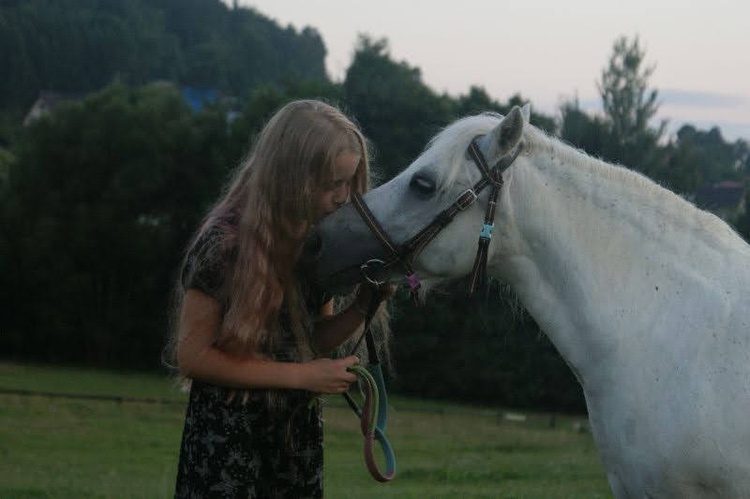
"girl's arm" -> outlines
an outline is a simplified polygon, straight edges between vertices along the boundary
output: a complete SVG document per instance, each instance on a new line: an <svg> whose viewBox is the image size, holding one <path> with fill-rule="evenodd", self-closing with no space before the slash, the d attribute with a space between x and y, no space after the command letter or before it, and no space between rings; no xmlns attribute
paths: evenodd
<svg viewBox="0 0 750 499"><path fill-rule="evenodd" d="M242 357L229 354L216 348L214 342L221 323L222 308L220 303L203 292L189 288L184 297L180 318L177 354L180 373L189 378L202 380L223 386L246 389L260 388L271 389L300 389L320 393L340 393L346 391L351 383L356 381L356 376L345 370L358 361L354 356L336 360L322 358L306 363L277 362L263 358L259 355Z"/></svg>
<svg viewBox="0 0 750 499"><path fill-rule="evenodd" d="M356 297L352 304L337 314L333 316L333 301L328 302L322 310L321 317L316 323L313 338L315 351L322 355L328 354L348 339L363 324L367 310L371 303L373 291L370 286L360 286ZM379 299L385 298L385 296L379 297Z"/></svg>

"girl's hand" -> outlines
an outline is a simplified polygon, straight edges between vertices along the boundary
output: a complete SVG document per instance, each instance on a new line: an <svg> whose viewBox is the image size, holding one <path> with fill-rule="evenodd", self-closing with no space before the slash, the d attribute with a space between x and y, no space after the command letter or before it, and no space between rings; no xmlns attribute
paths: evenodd
<svg viewBox="0 0 750 499"><path fill-rule="evenodd" d="M346 369L359 363L357 356L350 356L342 359L318 358L306 364L305 375L305 379L301 379L301 384L304 389L312 392L333 394L346 392L351 384L357 380L357 376Z"/></svg>

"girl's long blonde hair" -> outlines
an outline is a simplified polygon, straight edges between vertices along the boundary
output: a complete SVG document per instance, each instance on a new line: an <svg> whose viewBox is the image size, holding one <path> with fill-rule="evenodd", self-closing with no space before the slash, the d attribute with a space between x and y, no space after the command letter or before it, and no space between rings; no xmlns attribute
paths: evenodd
<svg viewBox="0 0 750 499"><path fill-rule="evenodd" d="M234 354L273 353L280 346L279 315L285 302L299 360L306 360L313 356L305 324L308 320L300 290L294 274L294 268L308 229L315 223L317 194L333 182L335 160L340 153L349 152L359 155L360 159L351 186L353 192L364 192L369 187L369 168L366 142L358 127L337 108L317 100L300 100L287 103L269 121L259 135L253 149L237 170L225 194L207 215L193 242L200 238L205 232L234 219L232 230L220 232L228 234L219 251L231 247L237 258L229 268L224 290L226 298L223 322L217 338L217 347Z"/></svg>

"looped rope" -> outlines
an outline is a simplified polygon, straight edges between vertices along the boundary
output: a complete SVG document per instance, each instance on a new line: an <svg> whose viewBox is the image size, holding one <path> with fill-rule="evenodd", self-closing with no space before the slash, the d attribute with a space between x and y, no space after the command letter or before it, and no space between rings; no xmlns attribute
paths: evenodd
<svg viewBox="0 0 750 499"><path fill-rule="evenodd" d="M392 480L396 472L396 461L393 449L385 433L387 422L387 408L388 402L380 364L375 364L367 367L356 365L347 369L359 377L364 394L364 402L361 410L356 404L349 394L344 394L347 401L360 418L360 426L364 441L363 452L366 465L371 475L376 481L385 482ZM376 459L373 444L375 440L379 443L385 459L385 471L381 471Z"/></svg>
<svg viewBox="0 0 750 499"><path fill-rule="evenodd" d="M365 339L369 362L368 366L354 365L347 369L357 375L360 381L360 386L364 399L361 409L348 392L343 394L347 402L360 419L360 426L364 441L363 449L365 462L369 472L376 481L385 482L392 480L396 472L396 461L393 449L385 433L387 422L388 400L386 388L377 350L370 326L373 318L380 304L379 291L379 286L374 284L372 298L365 317L362 335L354 346L352 353L358 349L361 341ZM375 439L379 443L385 458L385 472L381 471L377 463L373 446Z"/></svg>

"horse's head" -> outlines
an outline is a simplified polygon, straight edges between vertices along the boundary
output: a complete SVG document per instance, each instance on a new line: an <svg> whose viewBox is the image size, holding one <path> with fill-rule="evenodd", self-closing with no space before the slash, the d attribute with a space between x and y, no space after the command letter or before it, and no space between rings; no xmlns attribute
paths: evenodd
<svg viewBox="0 0 750 499"><path fill-rule="evenodd" d="M478 150L490 168L520 149L523 129L529 118L529 107L522 108L514 107L506 117L486 114L463 119L451 124L432 140L422 155L396 177L366 194L363 199L389 239L422 277L433 278L458 277L470 274L474 261L493 182L482 187L475 202L457 212L451 222L439 228L425 245L414 244L414 237L427 227L436 225L436 217L458 201L469 189L476 188L484 176L467 150L474 139ZM349 285L363 280L362 264L374 260L390 262L387 268L377 270L377 278L394 282L403 277L405 268L402 261L396 261L353 204L349 204L323 220L313 235L316 251L316 275L323 286L332 287Z"/></svg>

